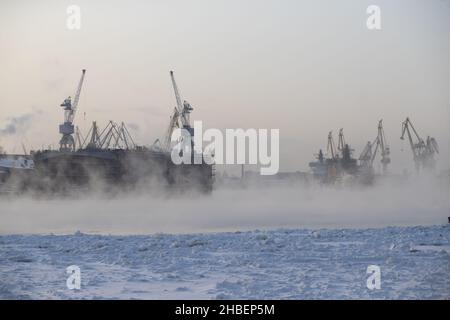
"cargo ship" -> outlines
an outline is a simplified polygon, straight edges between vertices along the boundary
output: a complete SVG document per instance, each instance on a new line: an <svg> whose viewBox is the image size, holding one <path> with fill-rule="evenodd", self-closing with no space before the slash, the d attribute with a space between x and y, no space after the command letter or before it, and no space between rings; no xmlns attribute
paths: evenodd
<svg viewBox="0 0 450 320"><path fill-rule="evenodd" d="M112 121L101 131L95 120L85 139L74 123L75 117L86 71L82 69L82 74L73 101L70 96L64 100L61 106L64 111L64 123L59 126L59 131L61 135L59 150L42 150L30 152L30 156L5 156L0 159L0 174L2 185L8 184L16 171L23 173L15 175L22 177L20 190L25 189L50 193L69 192L75 187L86 187L89 191L100 186L119 189L132 189L136 187L143 187L156 186L166 188L184 190L196 190L204 192L211 192L213 188L215 165L207 164L203 159L200 164L184 165L175 165L171 159L172 134L175 129L182 128L187 130L193 135L194 131L189 122L189 114L193 109L187 101L182 102L175 80L173 72L170 72L177 104L170 119L169 128L161 144L159 139L150 147L140 146L135 143L129 131L124 123L118 124Z"/></svg>

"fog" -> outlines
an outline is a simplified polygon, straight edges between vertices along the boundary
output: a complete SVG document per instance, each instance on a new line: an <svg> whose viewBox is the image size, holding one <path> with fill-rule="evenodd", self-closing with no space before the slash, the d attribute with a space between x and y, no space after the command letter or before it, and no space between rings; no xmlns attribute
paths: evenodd
<svg viewBox="0 0 450 320"><path fill-rule="evenodd" d="M10 153L58 147L58 127L64 119L60 103L75 91L81 69L88 69L74 124L86 135L93 120L103 127L111 120L127 123L137 144L149 146L166 132L175 102L168 71L174 69L183 98L194 106L191 121L202 120L205 128L230 129L280 129L280 171L309 171L308 163L320 149L326 149L328 132L344 128L345 136L357 159L367 142L376 138L378 120L382 119L391 153L391 173L415 172L409 142L399 140L402 121L409 116L422 137L435 136L441 149L437 156L437 173L450 170L450 59L450 1L432 0L376 1L381 10L381 30L373 31L366 27L368 0L335 1L331 0L247 0L197 0L145 1L101 0L97 1L3 0L0 4L0 148ZM227 231L273 228L377 227L392 225L421 225L446 223L450 213L449 186L438 179L412 177L405 181L382 181L371 187L321 187L316 185L240 186L217 186L211 195L168 193L142 190L112 196L97 193L47 198L31 196L0 196L0 233L72 233L77 231L102 234L171 233ZM81 13L81 30L67 29L67 7L72 4L80 5ZM377 158L375 168L380 166Z"/></svg>
<svg viewBox="0 0 450 320"><path fill-rule="evenodd" d="M428 178L412 177L405 181L380 181L374 186L334 187L317 185L313 183L306 185L294 185L231 187L219 186L209 195L187 193L147 192L143 190L139 193L125 193L112 196L105 194L80 195L74 193L73 197L57 198L39 198L28 196L0 197L0 234L71 234L78 231L85 233L100 234L143 234L166 233L189 233L287 228L374 228L388 226L408 226L445 224L450 213L449 182Z"/></svg>

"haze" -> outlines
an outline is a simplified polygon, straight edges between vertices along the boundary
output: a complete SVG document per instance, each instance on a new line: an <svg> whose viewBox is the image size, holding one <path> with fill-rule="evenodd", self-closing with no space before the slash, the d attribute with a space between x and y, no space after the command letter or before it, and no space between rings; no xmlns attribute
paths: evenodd
<svg viewBox="0 0 450 320"><path fill-rule="evenodd" d="M423 137L435 136L441 147L438 163L438 169L449 169L450 71L450 2L438 0L424 1L323 1L238 1L234 0L150 1L17 1L7 0L0 3L0 144L9 152L21 153L23 141L28 148L56 147L59 141L58 126L64 117L59 105L69 94L73 96L82 68L88 69L76 122L85 133L93 119L104 125L108 120L123 121L129 124L138 143L148 145L165 133L170 114L175 104L168 72L174 69L183 97L195 107L191 120L202 120L205 127L224 128L280 128L281 170L308 170L308 163L319 148L326 148L327 131L344 128L347 140L359 155L366 142L375 138L377 121L383 118L392 154L392 170L399 172L404 169L412 170L412 157L408 145L399 141L402 120L409 116ZM375 3L381 7L381 31L369 31L366 27L366 7ZM66 25L66 7L72 3L81 7L81 30L67 30Z"/></svg>

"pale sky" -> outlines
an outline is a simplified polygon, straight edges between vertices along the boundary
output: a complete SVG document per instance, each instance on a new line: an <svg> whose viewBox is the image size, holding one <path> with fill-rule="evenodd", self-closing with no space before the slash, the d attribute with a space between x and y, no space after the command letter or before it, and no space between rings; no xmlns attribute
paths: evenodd
<svg viewBox="0 0 450 320"><path fill-rule="evenodd" d="M109 119L130 124L137 143L148 145L164 134L175 102L168 72L174 70L183 97L194 106L191 120L202 120L205 128L280 128L281 170L308 170L308 163L319 148L326 148L327 132L344 128L347 140L358 156L367 141L375 139L378 120L384 119L386 135L391 148L392 168L399 172L405 168L412 169L412 156L408 145L399 141L402 121L409 115L422 137L434 136L442 149L437 161L440 168L450 169L450 1L432 0L365 1L361 0L269 0L222 0L72 1L1 0L0 6L0 144L9 152L22 152L22 140L28 148L57 147L59 139L58 126L63 121L63 112L59 106L63 99L74 94L82 69L88 69L75 123L86 131L94 119L103 127ZM371 3L381 7L381 30L371 31L366 28L367 8ZM73 4L81 7L81 30L67 30L66 25L66 8ZM17 124L18 132L11 134L11 124Z"/></svg>

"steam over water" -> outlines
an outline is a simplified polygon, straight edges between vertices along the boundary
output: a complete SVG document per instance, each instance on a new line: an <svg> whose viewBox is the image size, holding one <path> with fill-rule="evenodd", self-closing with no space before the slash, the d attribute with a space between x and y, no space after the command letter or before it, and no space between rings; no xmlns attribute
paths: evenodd
<svg viewBox="0 0 450 320"><path fill-rule="evenodd" d="M371 187L322 187L315 185L284 185L264 187L250 186L245 188L220 186L210 195L188 194L151 194L146 192L121 194L113 196L95 194L62 198L45 199L28 196L12 197L0 197L0 234L69 234L79 231L85 233L116 234L188 233L264 229L289 228L357 228L393 226L433 225L446 223L450 212L449 184L432 179L411 178L403 182L395 182L385 181Z"/></svg>

